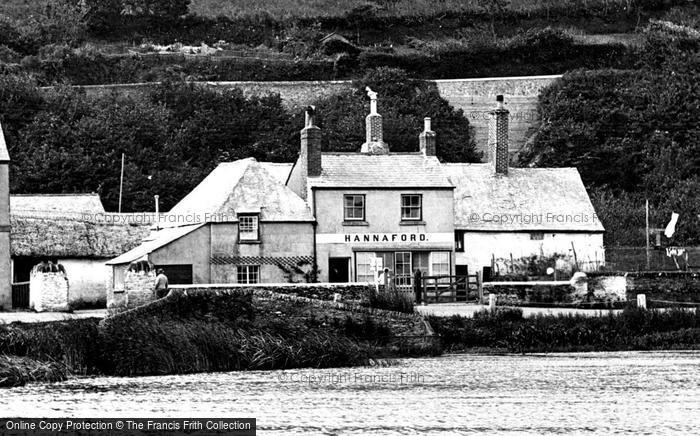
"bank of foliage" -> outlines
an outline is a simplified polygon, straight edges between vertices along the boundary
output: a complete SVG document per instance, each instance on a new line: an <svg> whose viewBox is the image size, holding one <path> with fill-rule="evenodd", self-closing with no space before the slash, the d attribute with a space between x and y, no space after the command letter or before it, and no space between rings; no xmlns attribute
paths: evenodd
<svg viewBox="0 0 700 436"><path fill-rule="evenodd" d="M674 5L685 5L685 1L636 1L596 2L583 6L574 2L522 9L491 6L500 2L480 2L478 6L438 12L433 6L422 14L399 16L378 13L383 8L370 5L360 5L337 16L275 17L261 10L236 16L202 16L187 14L189 0L48 0L28 17L13 19L0 15L0 65L5 70L30 73L42 85L65 83L78 84L126 83L163 80L175 77L212 81L241 80L323 80L360 77L366 69L382 66L402 68L415 78L447 79L451 78L556 74L575 68L624 68L632 65L635 53L623 45L585 42L585 38L574 39L563 32L547 27L552 23L598 32L631 31L650 17L662 14ZM182 56L126 55L127 49L141 43L170 44L177 41L197 46L203 43L211 45L224 41L237 47L235 56L207 56L196 58ZM333 31L354 40L338 48L326 43L323 38ZM257 52L260 47L265 47L266 59L260 59Z"/></svg>
<svg viewBox="0 0 700 436"><path fill-rule="evenodd" d="M540 315L533 317L523 317L521 309L499 309L494 312L484 311L475 313L474 318L429 316L429 323L440 336L445 349L455 351L475 349L488 349L515 352L564 352L674 349L700 349L700 311L694 310L671 309L664 311L629 308L619 313L596 317L577 315Z"/></svg>
<svg viewBox="0 0 700 436"><path fill-rule="evenodd" d="M30 77L0 74L0 117L12 160L11 191L18 193L98 192L108 210L116 210L118 202L121 153L126 155L123 211L151 210L153 194L160 194L162 208L169 209L207 175L219 162L251 157L266 161L293 162L299 149L299 134L304 122L302 113L290 113L284 109L278 95L246 97L240 89L212 89L179 82L167 82L136 96L109 94L89 98L79 90L61 86L51 91L41 91ZM437 119L439 157L448 161L477 161L468 119L442 99L433 84L409 80L401 71L382 69L371 71L350 90L337 96L315 101L323 131L324 150L357 151L364 140L364 118L368 112L368 99L363 88L368 85L380 92L385 124L385 139L397 151L417 150L424 115Z"/></svg>
<svg viewBox="0 0 700 436"><path fill-rule="evenodd" d="M673 210L682 216L671 244L700 244L700 118L696 115L700 103L700 33L696 30L665 22L655 22L646 30L644 47L640 50L638 62L634 70L582 70L569 73L540 95L540 109L543 122L530 153L523 160L540 167L576 166L586 186L595 189L593 199L608 231L608 245L644 245L643 221L644 217L644 199L648 198L656 218L651 227L665 227Z"/></svg>
<svg viewBox="0 0 700 436"><path fill-rule="evenodd" d="M25 362L53 362L52 369L58 368L65 377L66 372L85 374L124 375L173 374L200 372L308 367L333 367L367 365L372 358L413 355L432 355L440 351L434 345L391 343L392 327L386 322L350 312L345 316L331 315L308 303L282 300L256 306L252 301L252 292L237 292L188 295L175 293L150 305L103 320L91 319L38 324L19 324L0 326L0 355L14 356L16 367ZM5 370L4 362L0 359L0 372Z"/></svg>
<svg viewBox="0 0 700 436"><path fill-rule="evenodd" d="M76 47L58 44L46 46L31 54L22 54L9 51L0 54L8 63L2 67L8 71L29 73L42 85L66 83L81 85L146 82L183 78L190 80L213 81L253 80L258 81L289 80L321 80L344 79L361 77L366 70L383 66L404 69L412 78L443 79L494 76L520 76L557 73L577 68L625 68L633 66L634 52L622 44L609 44L603 45L577 42L563 31L550 28L539 28L526 31L518 35L475 43L469 39L449 42L428 42L413 38L409 40L407 47L397 48L368 47L360 52L351 54L345 53L332 57L309 54L302 59L284 56L263 58L251 57L204 56L196 57L173 54L109 54L97 46L82 44Z"/></svg>

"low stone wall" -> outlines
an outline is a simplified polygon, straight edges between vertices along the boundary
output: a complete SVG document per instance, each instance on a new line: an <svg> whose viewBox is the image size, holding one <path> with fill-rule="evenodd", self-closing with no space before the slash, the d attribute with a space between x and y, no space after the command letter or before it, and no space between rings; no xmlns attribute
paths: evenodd
<svg viewBox="0 0 700 436"><path fill-rule="evenodd" d="M625 277L627 285L627 298L634 300L637 294L645 294L648 300L656 300L686 302L700 302L700 273L692 272L679 271L677 272L646 272L626 273Z"/></svg>
<svg viewBox="0 0 700 436"><path fill-rule="evenodd" d="M650 271L648 272L624 272L590 273L576 283L556 282L549 284L542 282L527 283L489 282L484 283L484 294L497 293L499 302L515 305L525 303L537 302L550 303L615 302L636 301L637 294L645 294L648 301L660 303L687 302L700 303L700 273L680 271Z"/></svg>
<svg viewBox="0 0 700 436"><path fill-rule="evenodd" d="M559 303L564 304L601 303L623 302L627 300L627 279L622 276L608 276L588 277L583 275L569 281L547 282L485 282L483 288L483 292L486 299L491 292L497 295L499 304L514 305L542 303L551 304Z"/></svg>
<svg viewBox="0 0 700 436"><path fill-rule="evenodd" d="M314 299L332 301L335 299L335 294L340 294L342 301L348 301L363 302L368 301L370 293L374 288L366 283L280 283L278 284L240 285L232 284L192 285L172 286L175 289L198 290L227 289L242 289L246 288L258 291L264 291Z"/></svg>
<svg viewBox="0 0 700 436"><path fill-rule="evenodd" d="M65 272L60 271L54 272L43 272L35 270L30 273L30 305L36 312L51 311L69 311L69 283Z"/></svg>

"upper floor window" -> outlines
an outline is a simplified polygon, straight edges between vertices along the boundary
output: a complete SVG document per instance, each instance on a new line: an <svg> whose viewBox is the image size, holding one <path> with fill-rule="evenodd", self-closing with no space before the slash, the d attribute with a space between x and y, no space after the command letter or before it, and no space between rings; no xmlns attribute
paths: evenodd
<svg viewBox="0 0 700 436"><path fill-rule="evenodd" d="M358 194L350 194L348 195L344 195L344 220L349 221L365 221L365 196Z"/></svg>
<svg viewBox="0 0 700 436"><path fill-rule="evenodd" d="M239 215L239 242L252 241L259 241L259 219L258 215Z"/></svg>
<svg viewBox="0 0 700 436"><path fill-rule="evenodd" d="M455 240L455 251L458 252L464 252L465 250L465 246L464 242L465 236L465 232L461 230L455 230L454 234Z"/></svg>
<svg viewBox="0 0 700 436"><path fill-rule="evenodd" d="M405 194L401 196L401 220L422 220L422 195L418 194Z"/></svg>

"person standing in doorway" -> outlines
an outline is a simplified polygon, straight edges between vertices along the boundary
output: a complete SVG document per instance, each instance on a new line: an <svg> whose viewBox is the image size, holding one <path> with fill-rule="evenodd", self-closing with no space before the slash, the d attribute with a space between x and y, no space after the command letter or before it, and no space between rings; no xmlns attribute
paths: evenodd
<svg viewBox="0 0 700 436"><path fill-rule="evenodd" d="M155 288L156 298L161 298L165 297L168 293L168 289L169 285L167 276L164 273L164 269L157 269L157 275L155 281Z"/></svg>

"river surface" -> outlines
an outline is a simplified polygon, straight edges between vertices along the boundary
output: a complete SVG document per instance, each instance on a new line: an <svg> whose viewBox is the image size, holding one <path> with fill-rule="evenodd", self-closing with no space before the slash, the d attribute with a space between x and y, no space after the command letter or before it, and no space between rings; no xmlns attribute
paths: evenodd
<svg viewBox="0 0 700 436"><path fill-rule="evenodd" d="M700 351L675 352L633 352L487 356L483 355L447 355L436 358L398 360L393 366L314 370L260 371L132 378L102 377L78 378L56 384L34 384L19 388L0 390L0 415L28 417L257 417L258 434L381 435L429 434L433 435L482 434L680 434L687 435L700 434Z"/></svg>

